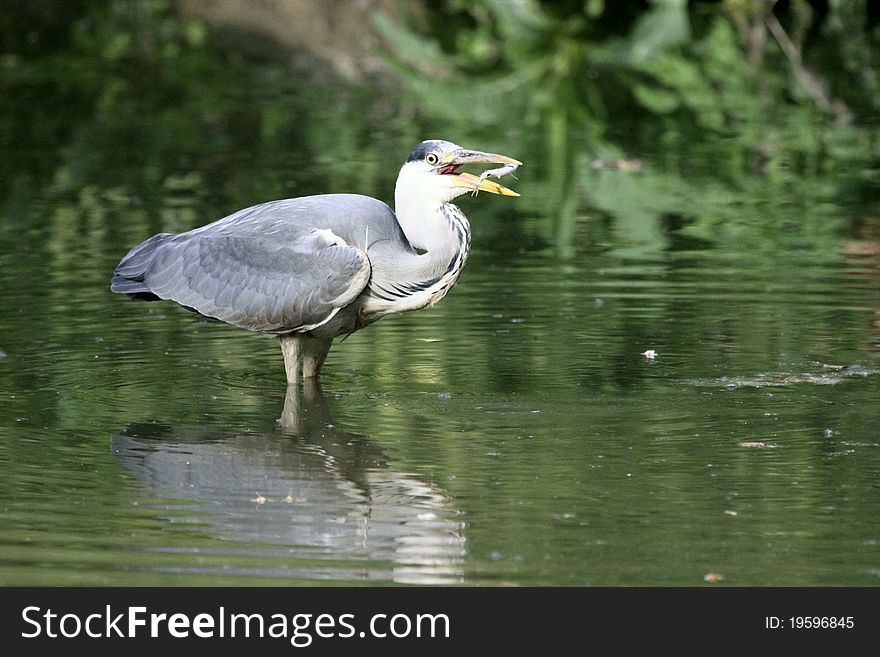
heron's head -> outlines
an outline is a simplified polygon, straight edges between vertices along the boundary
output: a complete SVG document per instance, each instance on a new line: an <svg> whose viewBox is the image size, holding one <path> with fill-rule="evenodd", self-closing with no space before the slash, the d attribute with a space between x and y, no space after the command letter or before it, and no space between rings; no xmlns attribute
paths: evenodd
<svg viewBox="0 0 880 657"><path fill-rule="evenodd" d="M402 202L422 204L440 204L448 202L464 193L478 190L508 196L520 196L516 192L488 179L480 181L478 176L465 172L458 172L459 167L470 164L499 164L520 165L521 162L506 156L466 149L448 141L438 140L428 140L422 142L412 151L401 169L397 182L395 194L398 207Z"/></svg>

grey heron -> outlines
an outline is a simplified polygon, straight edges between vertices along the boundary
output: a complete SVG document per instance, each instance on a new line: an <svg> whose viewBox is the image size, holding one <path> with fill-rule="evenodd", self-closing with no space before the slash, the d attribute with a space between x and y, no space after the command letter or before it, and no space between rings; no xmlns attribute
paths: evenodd
<svg viewBox="0 0 880 657"><path fill-rule="evenodd" d="M395 187L395 211L379 200L356 194L327 194L272 201L241 210L208 225L178 234L160 233L133 247L122 259L112 275L111 290L141 300L170 300L201 315L254 331L279 336L288 383L318 376L334 338L352 333L389 314L415 310L435 304L447 294L460 275L469 252L471 233L467 218L451 201L463 194L480 190L507 196L519 195L499 184L457 169L470 163L522 164L511 157L466 149L442 139L420 142L402 165Z"/></svg>

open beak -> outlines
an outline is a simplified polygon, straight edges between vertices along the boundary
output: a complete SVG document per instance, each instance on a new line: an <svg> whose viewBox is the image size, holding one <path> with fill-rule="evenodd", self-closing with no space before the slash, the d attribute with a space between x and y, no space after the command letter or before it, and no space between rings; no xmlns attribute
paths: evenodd
<svg viewBox="0 0 880 657"><path fill-rule="evenodd" d="M510 165L510 173L523 163L512 158L503 155L459 149L446 156L440 165L440 173L454 176L458 185L473 191L483 191L508 196L520 196L516 192L486 178L481 180L479 176L464 172L457 172L458 167L469 164L486 163Z"/></svg>

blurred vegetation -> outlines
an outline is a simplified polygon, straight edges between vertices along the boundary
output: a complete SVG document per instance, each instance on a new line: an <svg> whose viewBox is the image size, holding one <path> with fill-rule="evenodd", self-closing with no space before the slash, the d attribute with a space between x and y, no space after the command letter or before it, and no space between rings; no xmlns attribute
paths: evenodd
<svg viewBox="0 0 880 657"><path fill-rule="evenodd" d="M625 239L649 243L664 224L695 238L721 243L746 239L771 250L782 246L767 236L794 229L815 249L847 228L853 215L843 216L841 204L857 214L876 200L878 177L878 12L871 2L728 0L724 2L638 1L505 2L501 0L449 0L434 4L428 24L403 26L379 14L374 22L388 42L398 72L418 97L423 112L450 126L470 125L501 134L500 143L517 138L517 156L531 166L523 168L525 199L535 212L553 215L555 242L563 253L572 253L575 224L585 207L618 220Z"/></svg>
<svg viewBox="0 0 880 657"><path fill-rule="evenodd" d="M432 23L404 27L379 14L374 21L390 46L399 73L420 100L423 112L445 124L480 126L518 140L517 157L529 164L525 198L535 212L552 214L555 242L563 254L572 252L576 220L585 207L617 219L623 238L645 243L655 241L662 226L674 226L681 234L722 244L746 239L767 250L780 247L766 236L790 229L793 215L803 241L818 249L848 226L852 216L840 216L840 205L857 215L877 199L878 147L877 13L868 2L807 3L739 0L688 3L684 0L556 2L450 1L436 4ZM537 173L539 190L529 186Z"/></svg>
<svg viewBox="0 0 880 657"><path fill-rule="evenodd" d="M7 156L0 162L3 202L15 207L35 198L66 198L95 192L139 214L142 231L177 230L210 220L248 203L327 190L330 175L335 187L372 193L383 187L390 197L386 172L374 158L385 151L372 126L383 122L392 111L388 103L374 102L375 89L342 84L323 70L291 67L289 61L275 54L260 56L220 45L199 20L183 20L167 0L141 0L129 2L4 2L0 15L0 147ZM198 209L198 216L187 214L183 206Z"/></svg>
<svg viewBox="0 0 880 657"><path fill-rule="evenodd" d="M520 212L543 217L535 235L512 231L510 241L554 244L562 256L584 247L579 227L591 219L612 225L608 239L658 252L683 243L726 246L737 242L771 253L792 246L829 250L876 205L878 184L878 9L868 0L727 0L718 3L677 0L564 1L444 0L405 14L421 20L405 25L378 11L371 26L383 36L390 76L356 83L338 79L324 66L297 66L268 44L262 54L217 37L203 21L181 17L170 0L138 0L106 3L5 0L0 5L0 147L8 156L0 162L1 202L20 208L39 195L74 196L93 186L123 204L143 207L143 232L190 227L246 204L271 198L335 190L359 191L388 200L401 154L426 135L441 136L511 152L523 161Z"/></svg>

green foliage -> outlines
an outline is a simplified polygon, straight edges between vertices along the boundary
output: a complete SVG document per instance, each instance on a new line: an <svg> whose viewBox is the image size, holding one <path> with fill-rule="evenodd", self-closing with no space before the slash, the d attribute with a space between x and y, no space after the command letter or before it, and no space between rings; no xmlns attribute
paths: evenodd
<svg viewBox="0 0 880 657"><path fill-rule="evenodd" d="M377 15L375 26L386 38L393 59L424 114L452 132L476 133L503 148L518 126L529 126L518 135L517 157L525 162L523 187L530 211L546 216L548 234L563 255L571 254L575 217L581 207L619 218L622 199L596 189L612 176L632 178L619 187L646 197L638 216L646 227L631 234L655 235L665 212L688 216L687 228L722 242L729 222L748 222L732 230L737 235L748 229L764 249L782 248L763 227L788 223L786 209L835 200L850 210L816 217L801 225L806 239L818 247L832 234L842 234L876 198L876 127L871 120L847 121L845 103L832 97L825 109L822 83L810 86L822 73L833 96L839 78L857 76L866 82L855 95L851 87L843 95L864 120L877 111L876 56L869 55L872 35L864 26L864 3L836 3L820 28L827 36L803 55L809 65L813 50L828 49L826 42L839 40L839 50L811 75L804 74L799 59L791 62L763 26L769 10L763 3L698 4L692 8L683 0L658 0L643 10L626 3L585 2L581 11L554 13L552 3L478 1L440 3L433 31L427 34ZM603 171L598 181L594 164L624 155L645 162L641 172ZM764 35L760 66L752 65L744 35L746 28ZM779 214L766 212L768 199L784 198ZM449 30L457 39L438 53L438 41ZM749 213L726 211L734 198L737 206L763 210ZM840 37L844 28L856 31L855 47ZM811 14L797 14L802 24Z"/></svg>

